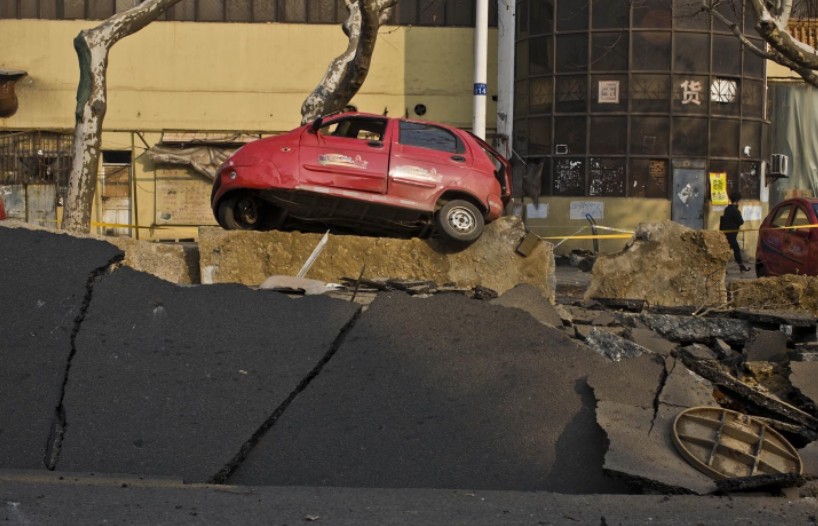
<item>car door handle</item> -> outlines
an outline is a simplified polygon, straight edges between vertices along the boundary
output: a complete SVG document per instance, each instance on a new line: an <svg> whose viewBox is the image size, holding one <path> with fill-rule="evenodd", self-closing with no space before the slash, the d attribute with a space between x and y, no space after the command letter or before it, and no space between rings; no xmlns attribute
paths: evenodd
<svg viewBox="0 0 818 526"><path fill-rule="evenodd" d="M376 148L381 148L385 145L382 142L373 140L371 140L367 142L368 146Z"/></svg>
<svg viewBox="0 0 818 526"><path fill-rule="evenodd" d="M460 155L455 155L451 156L451 158L453 161L460 162L465 162L465 157Z"/></svg>

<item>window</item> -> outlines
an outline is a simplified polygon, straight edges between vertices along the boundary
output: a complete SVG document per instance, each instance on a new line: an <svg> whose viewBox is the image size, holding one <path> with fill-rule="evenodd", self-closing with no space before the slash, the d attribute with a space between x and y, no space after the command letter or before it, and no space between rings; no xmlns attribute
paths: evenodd
<svg viewBox="0 0 818 526"><path fill-rule="evenodd" d="M633 68L636 70L659 71L665 71L669 70L671 62L671 40L669 32L633 32Z"/></svg>
<svg viewBox="0 0 818 526"><path fill-rule="evenodd" d="M671 28L671 0L633 0L633 25L637 28Z"/></svg>
<svg viewBox="0 0 818 526"><path fill-rule="evenodd" d="M632 108L633 112L655 112L668 113L670 106L670 77L666 75L633 75L630 89L630 93Z"/></svg>
<svg viewBox="0 0 818 526"><path fill-rule="evenodd" d="M709 146L710 150L710 155L716 157L727 157L736 158L739 154L739 147L738 143L740 131L740 121L736 120L716 119L711 119L711 138Z"/></svg>
<svg viewBox="0 0 818 526"><path fill-rule="evenodd" d="M623 28L628 26L630 2L603 0L593 0L592 5L592 27L596 29L603 28Z"/></svg>
<svg viewBox="0 0 818 526"><path fill-rule="evenodd" d="M787 226L787 221L789 217L792 207L792 205L787 205L777 210L773 219L770 224L775 227L783 227Z"/></svg>
<svg viewBox="0 0 818 526"><path fill-rule="evenodd" d="M592 37L592 50L591 69L595 71L627 71L628 65L628 36L627 32L620 32L616 33L595 33Z"/></svg>
<svg viewBox="0 0 818 526"><path fill-rule="evenodd" d="M675 118L673 122L674 131L673 136L672 154L679 156L696 156L705 157L708 151L707 130L708 119L704 118Z"/></svg>
<svg viewBox="0 0 818 526"><path fill-rule="evenodd" d="M320 135L339 137L378 141L382 140L386 125L386 121L382 120L359 118L342 118L323 125L319 130Z"/></svg>
<svg viewBox="0 0 818 526"><path fill-rule="evenodd" d="M558 31L567 31L586 30L588 26L588 0L579 1L575 0L557 0L557 8L556 25Z"/></svg>
<svg viewBox="0 0 818 526"><path fill-rule="evenodd" d="M613 159L591 158L589 164L589 183L588 196L617 197L625 197L626 175L626 164L625 159Z"/></svg>
<svg viewBox="0 0 818 526"><path fill-rule="evenodd" d="M630 152L634 155L667 155L669 151L670 120L666 117L661 117L633 116L631 122L631 129Z"/></svg>
<svg viewBox="0 0 818 526"><path fill-rule="evenodd" d="M795 210L791 223L791 226L805 226L810 224L809 218L805 210L798 206Z"/></svg>
<svg viewBox="0 0 818 526"><path fill-rule="evenodd" d="M710 28L710 17L708 13L701 11L701 0L673 0L674 13L673 14L673 24L676 29L687 29L706 30Z"/></svg>
<svg viewBox="0 0 818 526"><path fill-rule="evenodd" d="M661 159L631 159L630 172L631 183L628 189L628 196L633 197L658 198L668 198L668 192L667 182L668 164L667 160Z"/></svg>
<svg viewBox="0 0 818 526"><path fill-rule="evenodd" d="M431 149L454 153L461 153L465 152L465 147L458 137L449 131L432 125L414 122L400 121L400 135L399 142L404 145Z"/></svg>
<svg viewBox="0 0 818 526"><path fill-rule="evenodd" d="M557 72L566 73L580 72L586 69L588 64L588 36L583 33L558 36L556 47L557 51L556 58L556 66Z"/></svg>
<svg viewBox="0 0 818 526"><path fill-rule="evenodd" d="M593 116L590 125L591 137L590 154L623 155L627 153L627 117L623 116L619 117L605 117Z"/></svg>

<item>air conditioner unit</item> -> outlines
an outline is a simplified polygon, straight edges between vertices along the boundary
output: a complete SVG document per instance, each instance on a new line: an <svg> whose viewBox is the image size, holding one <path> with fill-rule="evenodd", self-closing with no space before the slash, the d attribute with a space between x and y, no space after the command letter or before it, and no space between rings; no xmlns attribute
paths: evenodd
<svg viewBox="0 0 818 526"><path fill-rule="evenodd" d="M788 173L788 156L783 154L772 154L771 158L769 174L773 176L786 177Z"/></svg>

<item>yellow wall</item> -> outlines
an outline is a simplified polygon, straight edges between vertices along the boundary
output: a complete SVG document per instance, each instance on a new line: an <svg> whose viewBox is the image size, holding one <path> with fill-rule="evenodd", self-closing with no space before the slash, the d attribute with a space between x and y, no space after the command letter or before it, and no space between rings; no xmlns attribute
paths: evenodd
<svg viewBox="0 0 818 526"><path fill-rule="evenodd" d="M300 124L300 107L305 97L317 85L330 61L346 49L347 41L339 25L156 22L116 44L111 50L108 74L109 106L104 125L106 129L147 130L239 130L286 131ZM400 116L421 102L429 109L424 118L465 127L471 127L473 68L473 29L456 28L384 27L380 32L368 79L353 102L361 110L382 113L386 108L392 116ZM16 83L20 107L16 115L0 121L0 129L72 128L78 72L77 60L72 41L81 29L91 26L94 22L82 21L0 20L0 68L27 70L28 76ZM496 53L489 51L490 93L496 77ZM495 104L489 99L489 128L494 127ZM496 29L490 32L489 50L496 50Z"/></svg>
<svg viewBox="0 0 818 526"><path fill-rule="evenodd" d="M103 150L133 150L137 208L132 213L143 227L154 225L156 189L153 165L140 157L146 146L130 132L139 131L150 147L160 141L162 130L193 131L254 131L272 133L289 130L300 124L300 105L321 79L330 61L345 50L348 42L339 25L156 22L116 44L111 50L108 74L109 105L104 123ZM367 80L352 102L361 111L403 116L421 102L428 108L423 118L470 129L472 121L473 29L463 28L382 27ZM25 70L29 74L16 84L20 110L9 118L0 118L0 130L73 129L78 67L72 40L82 29L96 25L96 21L0 20L0 68ZM140 238L163 239L189 238L196 235L195 228L142 228ZM495 93L497 31L492 29L489 40L489 95ZM495 128L496 105L488 97L487 128Z"/></svg>

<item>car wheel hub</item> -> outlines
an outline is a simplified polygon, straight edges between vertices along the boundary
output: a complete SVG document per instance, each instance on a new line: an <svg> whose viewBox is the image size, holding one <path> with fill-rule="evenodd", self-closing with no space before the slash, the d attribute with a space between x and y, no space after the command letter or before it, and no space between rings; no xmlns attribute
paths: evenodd
<svg viewBox="0 0 818 526"><path fill-rule="evenodd" d="M241 220L247 224L255 224L258 220L258 216L256 204L252 199L243 199L238 203L237 208L238 214Z"/></svg>
<svg viewBox="0 0 818 526"><path fill-rule="evenodd" d="M448 218L449 223L455 230L461 233L467 233L474 229L475 225L475 219L471 213L465 208L455 208L450 211Z"/></svg>

